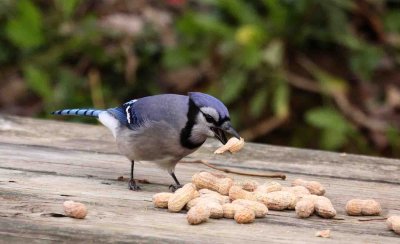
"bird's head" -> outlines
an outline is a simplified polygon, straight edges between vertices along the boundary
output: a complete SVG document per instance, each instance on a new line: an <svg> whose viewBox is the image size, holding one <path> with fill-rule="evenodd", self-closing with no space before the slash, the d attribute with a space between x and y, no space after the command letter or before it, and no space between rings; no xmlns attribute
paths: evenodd
<svg viewBox="0 0 400 244"><path fill-rule="evenodd" d="M228 133L237 138L240 139L240 136L232 126L231 123L228 110L222 102L216 98L210 95L198 92L190 92L188 95L193 104L197 107L199 111L196 115L196 124L193 128L192 133L204 133L210 136L214 136L224 144L228 141L225 133Z"/></svg>

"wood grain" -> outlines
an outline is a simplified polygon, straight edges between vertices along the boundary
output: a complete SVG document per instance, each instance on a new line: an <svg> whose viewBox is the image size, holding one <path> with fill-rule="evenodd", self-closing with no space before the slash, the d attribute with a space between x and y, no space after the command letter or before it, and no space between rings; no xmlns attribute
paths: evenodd
<svg viewBox="0 0 400 244"><path fill-rule="evenodd" d="M266 171L287 173L288 179L280 183L287 185L296 178L320 181L327 189L327 195L332 201L338 213L337 219L327 220L315 216L305 220L296 218L293 211L271 211L267 217L249 225L239 225L231 220L212 220L200 226L188 226L184 213L173 214L152 207L151 198L155 192L167 191L172 180L167 173L147 162L140 163L135 170L136 178L149 180L152 184L142 184L142 192L134 192L127 190L127 182L117 180L119 176L129 177L129 161L118 153L111 134L104 128L99 126L41 120L10 116L0 114L0 243L21 242L86 242L194 243L243 243L244 241L282 243L395 243L400 241L399 236L388 230L382 217L352 217L345 215L344 208L346 202L353 198L374 198L382 204L384 217L390 214L400 214L400 161L398 160L272 146L248 143L243 151L233 155L215 155L211 153L220 145L211 139L200 150L184 159L188 161L202 159L219 166L257 172ZM58 217L52 217L49 213L62 213L62 203L65 199L83 202L88 206L89 214L85 220ZM210 170L203 165L191 163L180 163L177 167L177 176L183 182L189 182L193 174L201 170ZM315 230L332 229L332 238L322 239L314 236ZM236 180L249 179L242 176L232 175ZM261 182L267 179L251 177ZM370 221L358 221L361 219L377 219Z"/></svg>

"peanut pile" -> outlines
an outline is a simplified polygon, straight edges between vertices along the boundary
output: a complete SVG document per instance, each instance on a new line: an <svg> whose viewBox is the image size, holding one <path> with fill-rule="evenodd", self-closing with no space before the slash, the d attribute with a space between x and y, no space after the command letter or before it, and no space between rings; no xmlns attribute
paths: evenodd
<svg viewBox="0 0 400 244"><path fill-rule="evenodd" d="M174 193L170 193L164 192L153 195L153 203L156 208L166 208L171 212L179 212L183 210L187 210L187 220L190 225L197 225L206 222L209 218L216 219L224 218L229 219L233 219L240 224L249 224L254 222L256 218L263 218L267 216L269 210L281 211L284 210L294 210L298 218L307 218L314 214L323 218L334 218L336 215L336 211L330 200L324 195L326 191L324 187L318 182L299 179L294 180L291 187L284 187L277 182L272 181L260 184L256 181L252 180L241 182L237 182L223 174L207 172L200 172L192 176L192 182L185 185ZM380 204L376 201L372 199L352 199L347 202L346 207L346 213L350 216L367 216L380 215L382 211ZM391 216L387 221L388 228L398 234L400 234L400 216ZM316 236L330 238L330 230L316 232Z"/></svg>
<svg viewBox="0 0 400 244"><path fill-rule="evenodd" d="M236 182L232 179L223 174L212 173L208 172L200 172L192 176L192 182L185 185L174 193L168 193L164 192L155 194L153 197L154 206L160 208L166 208L171 212L179 212L184 209L188 210L187 215L187 220L189 224L195 225L205 222L210 218L216 219L223 218L233 219L240 224L245 224L252 223L257 218L264 218L267 214L269 210L295 210L298 217L303 218L311 216L314 212L319 216L326 218L332 218L336 215L336 211L328 198L321 196L325 193L325 189L320 183L311 181L310 182L298 179L293 182L292 187L282 187L278 182L268 182L261 184L255 181Z"/></svg>

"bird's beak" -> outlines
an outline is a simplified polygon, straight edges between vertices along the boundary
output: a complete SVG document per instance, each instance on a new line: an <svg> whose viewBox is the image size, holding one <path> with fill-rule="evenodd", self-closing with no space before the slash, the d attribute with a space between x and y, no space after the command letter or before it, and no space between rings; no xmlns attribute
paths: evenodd
<svg viewBox="0 0 400 244"><path fill-rule="evenodd" d="M228 140L225 134L225 132L228 133L237 138L240 139L240 136L232 126L230 122L228 121L229 122L225 122L220 128L216 127L211 128L211 129L214 133L214 135L217 139L221 141L222 144L226 144Z"/></svg>

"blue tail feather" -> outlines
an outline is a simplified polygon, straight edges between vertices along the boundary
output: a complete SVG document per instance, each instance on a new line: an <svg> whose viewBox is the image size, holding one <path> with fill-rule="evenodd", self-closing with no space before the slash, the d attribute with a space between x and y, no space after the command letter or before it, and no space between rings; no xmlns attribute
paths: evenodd
<svg viewBox="0 0 400 244"><path fill-rule="evenodd" d="M99 113L100 113L106 110L90 109L65 109L61 110L58 110L51 113L51 114L56 115L68 115L79 116L98 117Z"/></svg>

